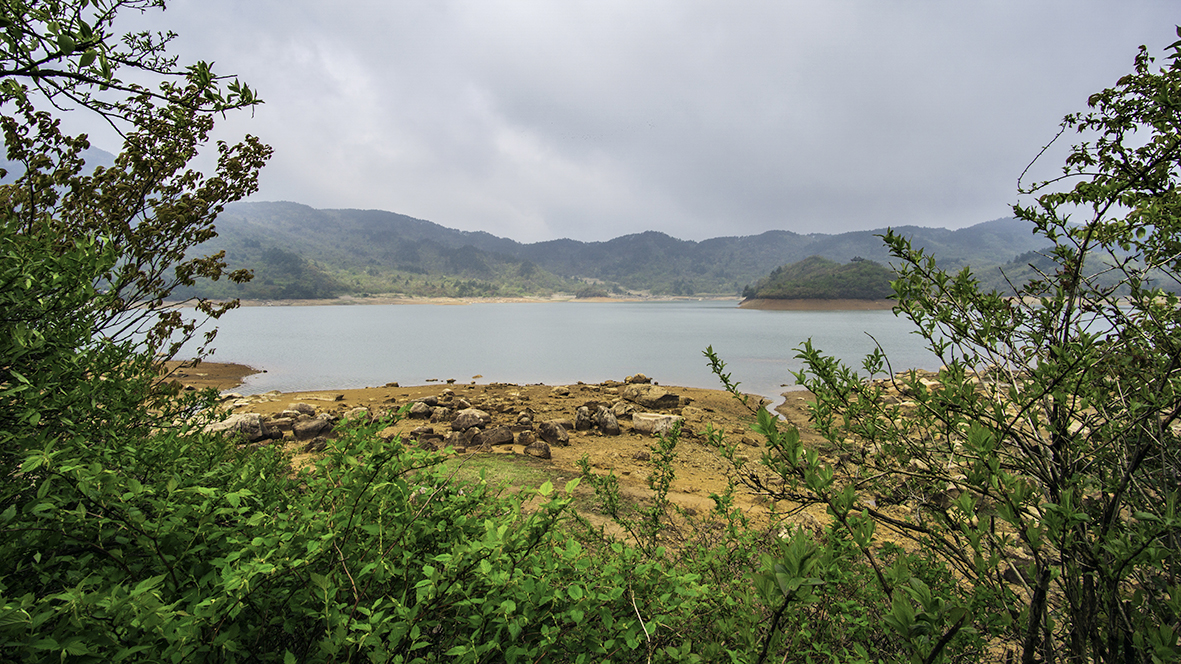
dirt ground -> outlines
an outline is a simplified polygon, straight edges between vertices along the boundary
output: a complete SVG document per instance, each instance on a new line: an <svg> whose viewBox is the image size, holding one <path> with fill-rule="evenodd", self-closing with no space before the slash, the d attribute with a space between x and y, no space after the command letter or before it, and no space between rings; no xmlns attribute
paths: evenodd
<svg viewBox="0 0 1181 664"><path fill-rule="evenodd" d="M235 412L252 412L273 418L294 403L309 403L319 411L340 416L361 405L376 413L394 410L425 397L447 397L446 390L492 416L492 426L513 425L521 412L529 412L534 423L563 419L572 424L579 406L611 405L618 401L623 383L553 385L482 384L474 382L467 384L390 385L372 388L284 393L274 392L238 400L229 397L225 405ZM679 407L655 411L685 417L674 463L676 477L671 494L672 501L695 512L708 512L714 505L709 495L725 491L731 470L728 463L706 441L705 432L710 428L723 431L728 441L739 443L739 453L757 461L766 447L760 437L749 429L754 418L749 409L724 391L661 385L681 398ZM640 499L650 494L646 480L653 467L650 456L656 440L651 434L634 432L625 418L621 419L622 435L605 436L596 429L578 431L568 425L569 447L551 446L552 459L542 460L525 456L522 444L496 446L491 453L519 455L517 459L537 466L558 486L580 474L576 464L585 455L596 473L614 471L624 494ZM256 369L239 365L204 362L195 367L174 367L172 377L187 385L231 390ZM807 406L811 393L796 391L786 393L786 402L777 409L787 422L798 427L805 440L820 440L808 427ZM446 435L450 424L406 417L393 428L406 439L415 428L428 427ZM765 505L753 495L739 492L737 505L750 512L765 511ZM298 454L303 443L285 439L290 451ZM752 406L760 402L758 396L748 398Z"/></svg>

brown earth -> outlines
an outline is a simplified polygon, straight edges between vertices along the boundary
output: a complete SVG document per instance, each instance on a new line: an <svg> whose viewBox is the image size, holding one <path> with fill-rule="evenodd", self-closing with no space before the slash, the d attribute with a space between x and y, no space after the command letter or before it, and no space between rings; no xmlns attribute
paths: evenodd
<svg viewBox="0 0 1181 664"><path fill-rule="evenodd" d="M165 362L164 380L175 380L186 386L198 389L212 388L222 391L237 387L242 384L244 378L250 375L265 372L242 364L211 362L195 362L187 359L186 361L171 361Z"/></svg>
<svg viewBox="0 0 1181 664"><path fill-rule="evenodd" d="M513 425L521 411L530 410L535 424L553 420L574 421L579 406L611 405L618 401L623 383L611 381L600 384L547 385L481 384L438 384L418 386L389 386L355 389L284 393L275 392L238 399L227 395L225 406L234 412L252 412L273 418L296 402L312 404L318 412L340 416L362 405L376 414L393 410L430 396L446 398L446 391L493 416L491 426ZM754 419L749 408L724 391L668 386L660 386L680 397L678 408L648 411L680 415L685 418L674 464L676 475L670 496L676 504L702 514L714 507L709 495L724 492L731 474L730 465L705 439L708 428L723 431L728 442L738 443L739 454L756 461L765 449L765 442L749 428ZM580 474L576 463L585 456L595 473L615 472L624 495L641 500L651 495L646 478L654 468L651 458L656 439L650 434L634 432L626 418L621 418L622 435L605 436L596 429L579 431L567 426L570 442L568 447L551 446L552 459L543 460L524 455L524 445L500 445L483 454L513 454L517 463L528 463L558 486ZM246 367L205 362L193 369L181 369L175 375L178 380L196 386L231 387L256 370ZM811 396L807 391L786 392L786 402L777 409L787 422L798 427L805 441L816 442L821 439L808 427L807 405ZM406 417L392 428L407 441L412 430L427 426L444 435L450 432L450 424ZM757 496L739 491L737 505L750 513L765 511L765 506ZM304 442L295 441L288 430L282 443L293 454L296 467L305 462ZM758 405L760 396L749 396L750 406ZM802 520L813 523L806 515Z"/></svg>

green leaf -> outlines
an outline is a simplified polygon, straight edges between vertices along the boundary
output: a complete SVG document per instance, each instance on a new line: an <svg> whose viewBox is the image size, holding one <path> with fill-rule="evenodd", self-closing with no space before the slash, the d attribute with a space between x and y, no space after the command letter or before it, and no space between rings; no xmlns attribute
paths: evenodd
<svg viewBox="0 0 1181 664"><path fill-rule="evenodd" d="M539 494L543 496L549 496L553 491L553 483L547 480L538 490Z"/></svg>

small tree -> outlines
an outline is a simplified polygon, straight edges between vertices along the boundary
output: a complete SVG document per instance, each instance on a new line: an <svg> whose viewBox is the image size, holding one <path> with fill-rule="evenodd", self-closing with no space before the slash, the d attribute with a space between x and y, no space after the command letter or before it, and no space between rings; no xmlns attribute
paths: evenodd
<svg viewBox="0 0 1181 664"><path fill-rule="evenodd" d="M883 237L897 260L896 313L910 319L945 365L935 377L893 372L880 350L866 358L861 375L805 343L799 354L807 366L797 379L815 394L814 426L834 446L862 461L854 473L839 472L763 411L757 427L770 441L762 466L740 468L745 484L778 499L827 504L836 524L856 541L895 607L887 622L909 645L915 662L946 657L949 641L964 628L991 634L1022 661L1166 661L1181 656L1177 641L1181 607L1181 522L1177 515L1181 470L1178 446L1181 410L1181 304L1174 292L1181 283L1181 48L1178 41L1160 71L1142 47L1133 72L1089 99L1090 112L1066 117L1062 131L1078 132L1084 139L1071 150L1061 177L1021 189L1034 200L1013 210L1054 246L1045 254L1054 266L1026 283L1012 284L1013 295L984 291L968 269L952 274L891 230ZM955 571L959 590L945 594L937 612L879 562L879 528L915 543L910 561L931 555ZM885 506L901 500L913 510L906 519Z"/></svg>

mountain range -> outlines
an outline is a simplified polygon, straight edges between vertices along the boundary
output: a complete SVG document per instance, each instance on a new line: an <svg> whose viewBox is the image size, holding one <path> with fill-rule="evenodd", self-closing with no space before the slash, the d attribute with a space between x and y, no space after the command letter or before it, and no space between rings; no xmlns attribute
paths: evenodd
<svg viewBox="0 0 1181 664"><path fill-rule="evenodd" d="M886 229L827 235L774 230L759 235L686 241L653 230L596 243L562 239L527 244L481 232L460 231L397 213L374 210L323 210L288 202L251 202L229 205L217 220L218 237L197 249L203 253L224 249L231 268L253 268L256 279L246 286L218 283L191 294L261 298L329 297L342 294L388 293L435 296L514 296L558 293L672 295L737 295L778 267L817 255L842 264L857 258L888 264L891 258L878 235ZM1012 262L1016 256L1044 247L1047 241L1034 236L1028 223L1005 217L957 230L908 226L895 228L950 269L970 264L977 272Z"/></svg>

